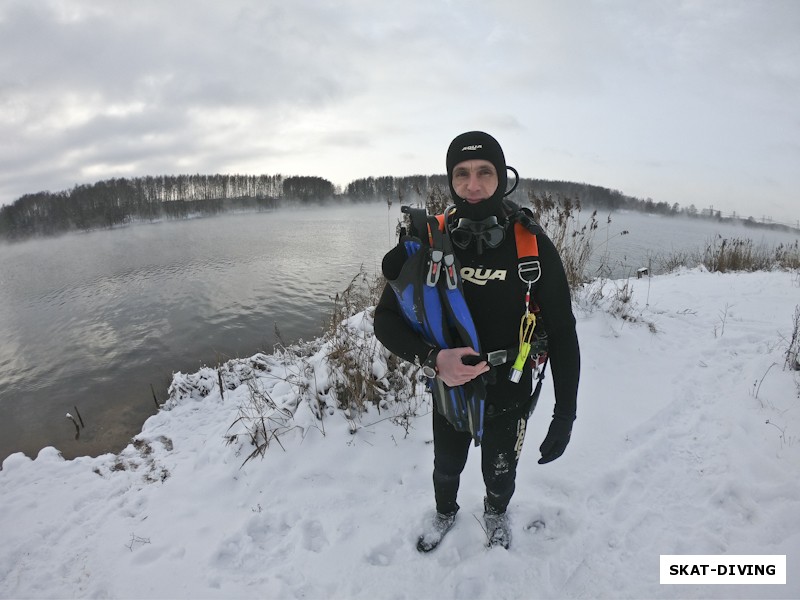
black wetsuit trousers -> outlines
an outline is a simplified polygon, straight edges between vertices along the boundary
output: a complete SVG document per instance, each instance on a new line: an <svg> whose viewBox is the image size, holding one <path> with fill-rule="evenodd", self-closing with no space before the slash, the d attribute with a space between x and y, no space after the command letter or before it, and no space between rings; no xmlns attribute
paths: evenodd
<svg viewBox="0 0 800 600"><path fill-rule="evenodd" d="M515 489L516 470L524 439L529 408L523 407L486 419L484 426L484 434L480 448L482 469L488 503L496 512L505 512ZM433 480L437 512L447 514L457 511L459 507L456 501L461 474L466 464L469 450L473 443L470 433L456 431L448 421L434 409L433 414L434 458Z"/></svg>

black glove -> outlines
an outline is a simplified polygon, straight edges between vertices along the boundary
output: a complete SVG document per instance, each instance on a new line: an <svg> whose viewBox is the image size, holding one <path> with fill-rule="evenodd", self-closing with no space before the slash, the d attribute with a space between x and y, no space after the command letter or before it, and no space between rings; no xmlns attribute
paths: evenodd
<svg viewBox="0 0 800 600"><path fill-rule="evenodd" d="M554 417L544 440L540 447L541 457L538 462L540 464L546 464L560 457L565 450L570 440L572 425L572 421L558 417Z"/></svg>

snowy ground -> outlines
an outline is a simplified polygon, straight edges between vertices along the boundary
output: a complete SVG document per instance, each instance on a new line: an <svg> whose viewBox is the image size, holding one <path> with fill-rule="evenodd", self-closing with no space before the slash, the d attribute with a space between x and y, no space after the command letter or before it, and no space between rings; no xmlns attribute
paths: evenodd
<svg viewBox="0 0 800 600"><path fill-rule="evenodd" d="M626 281L607 282L599 307L590 308L591 289L576 298L583 366L578 415L571 444L562 458L546 466L536 464L553 403L548 384L531 422L510 512L513 528L512 549L486 549L479 518L483 493L477 452L473 450L461 487L459 521L437 551L421 556L414 548L418 528L432 510L430 417L425 406L407 429L373 408L353 425L342 411L324 407L329 383L322 343L302 362L277 354L227 364L221 400L216 369L174 376L172 398L121 454L64 461L53 447L43 450L34 461L18 453L5 460L0 475L0 597L183 598L517 598L800 598L800 375L782 368L800 291L797 273L711 274L696 270L628 282L634 294L627 304L618 303ZM660 586L658 557L663 554L787 554L786 586ZM229 428L250 404L255 390L295 416L281 423L296 427L273 441L264 455L242 464L252 448L242 436L244 420ZM373 345L368 312L349 321ZM377 346L375 372L382 377L384 367Z"/></svg>

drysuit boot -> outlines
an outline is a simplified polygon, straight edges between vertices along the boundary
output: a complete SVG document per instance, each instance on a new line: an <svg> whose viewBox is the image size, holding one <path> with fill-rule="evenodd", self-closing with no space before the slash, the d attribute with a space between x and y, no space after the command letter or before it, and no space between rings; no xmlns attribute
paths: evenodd
<svg viewBox="0 0 800 600"><path fill-rule="evenodd" d="M435 516L427 524L422 534L417 541L417 550L424 553L430 552L438 546L446 534L453 526L457 513L442 514L437 512Z"/></svg>
<svg viewBox="0 0 800 600"><path fill-rule="evenodd" d="M487 499L484 499L484 519L488 540L487 547L491 548L497 546L501 546L508 550L511 540L511 533L506 512L499 512L489 504Z"/></svg>

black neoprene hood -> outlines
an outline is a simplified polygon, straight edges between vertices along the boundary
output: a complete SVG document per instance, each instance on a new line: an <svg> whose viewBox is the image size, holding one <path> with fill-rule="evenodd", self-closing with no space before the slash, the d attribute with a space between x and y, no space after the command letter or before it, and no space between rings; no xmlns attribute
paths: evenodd
<svg viewBox="0 0 800 600"><path fill-rule="evenodd" d="M461 215L473 218L482 218L491 214L502 215L501 203L507 189L507 168L503 151L497 140L487 133L480 131L471 131L459 135L451 143L448 149L446 159L448 182L451 195ZM453 184L453 171L456 165L466 160L486 160L493 164L497 172L498 180L498 187L492 196L478 205L470 205L456 194Z"/></svg>

